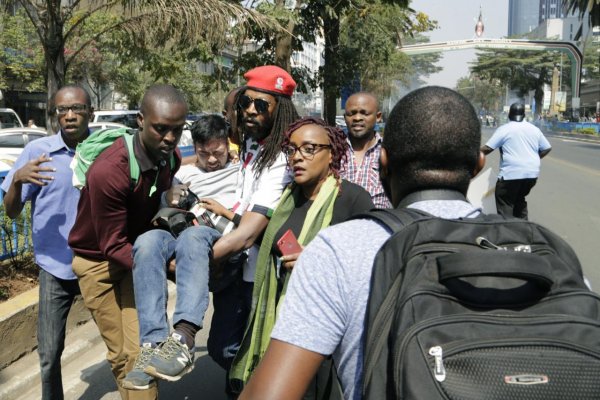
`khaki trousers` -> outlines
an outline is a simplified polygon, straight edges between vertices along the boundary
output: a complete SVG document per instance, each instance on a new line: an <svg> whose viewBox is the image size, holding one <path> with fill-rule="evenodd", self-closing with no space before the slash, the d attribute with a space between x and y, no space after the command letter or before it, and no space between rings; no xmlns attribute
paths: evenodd
<svg viewBox="0 0 600 400"><path fill-rule="evenodd" d="M108 261L101 261L88 259L75 255L72 265L74 273L77 275L85 305L90 311L108 350L107 356L121 396L125 400L158 399L158 391L156 386L147 390L126 390L121 387L121 382L128 372L132 369L140 349L138 320L134 298L132 272L121 267L111 265Z"/></svg>

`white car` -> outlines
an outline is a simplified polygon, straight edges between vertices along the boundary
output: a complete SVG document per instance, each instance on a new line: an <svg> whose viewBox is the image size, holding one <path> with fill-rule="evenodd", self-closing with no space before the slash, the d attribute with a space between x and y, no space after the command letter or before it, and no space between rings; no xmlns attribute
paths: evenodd
<svg viewBox="0 0 600 400"><path fill-rule="evenodd" d="M22 128L14 128L0 129L0 163L0 171L4 171L8 169L12 166L27 144L32 141L47 136L47 132L44 129L20 127Z"/></svg>
<svg viewBox="0 0 600 400"><path fill-rule="evenodd" d="M22 122L17 114L13 109L7 108L0 108L0 128L18 128L24 126Z"/></svg>
<svg viewBox="0 0 600 400"><path fill-rule="evenodd" d="M130 128L138 130L137 117L139 110L99 110L94 112L94 117L92 122L111 123L117 123L125 125Z"/></svg>
<svg viewBox="0 0 600 400"><path fill-rule="evenodd" d="M90 122L88 125L88 129L89 127L91 133L101 129L112 129L129 128L129 127L120 123L112 122Z"/></svg>

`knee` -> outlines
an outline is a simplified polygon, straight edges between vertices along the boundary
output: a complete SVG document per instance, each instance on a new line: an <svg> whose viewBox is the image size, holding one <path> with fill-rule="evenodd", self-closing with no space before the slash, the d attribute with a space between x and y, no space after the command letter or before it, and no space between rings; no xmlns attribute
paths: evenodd
<svg viewBox="0 0 600 400"><path fill-rule="evenodd" d="M170 233L159 229L153 229L139 236L136 240L133 246L133 256L139 255L150 254L155 254L163 249L167 247L165 242L173 239Z"/></svg>
<svg viewBox="0 0 600 400"><path fill-rule="evenodd" d="M205 226L193 226L184 230L180 235L177 242L193 241L196 245L200 244L204 244L210 246L222 235L219 232L212 228Z"/></svg>

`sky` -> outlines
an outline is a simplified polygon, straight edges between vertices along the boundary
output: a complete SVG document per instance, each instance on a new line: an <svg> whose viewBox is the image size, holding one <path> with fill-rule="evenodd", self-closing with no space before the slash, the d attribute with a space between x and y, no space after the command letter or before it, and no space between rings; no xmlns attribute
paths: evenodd
<svg viewBox="0 0 600 400"><path fill-rule="evenodd" d="M475 39L475 27L481 6L484 28L484 32L481 38L493 39L506 37L508 30L508 0L412 0L410 7L416 11L422 11L432 19L437 21L439 28L424 35L430 37L430 42L441 42L454 40ZM429 85L436 85L454 88L458 79L468 75L469 62L475 60L475 49L446 51L442 53L442 58L438 64L444 68L444 70L425 79Z"/></svg>

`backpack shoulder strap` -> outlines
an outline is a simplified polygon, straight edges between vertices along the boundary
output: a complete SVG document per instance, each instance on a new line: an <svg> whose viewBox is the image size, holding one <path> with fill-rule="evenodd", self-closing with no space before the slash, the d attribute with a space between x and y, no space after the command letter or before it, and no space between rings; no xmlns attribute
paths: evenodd
<svg viewBox="0 0 600 400"><path fill-rule="evenodd" d="M132 182L134 188L136 186L140 175L140 168L134 153L134 145L133 143L134 139L134 135L128 134L124 134L123 136L128 155L130 171L130 175Z"/></svg>
<svg viewBox="0 0 600 400"><path fill-rule="evenodd" d="M395 209L373 209L365 213L357 214L350 219L374 219L386 226L395 233L411 223L423 219L432 218L434 217L430 214L420 210L408 208L399 208Z"/></svg>

